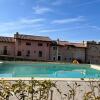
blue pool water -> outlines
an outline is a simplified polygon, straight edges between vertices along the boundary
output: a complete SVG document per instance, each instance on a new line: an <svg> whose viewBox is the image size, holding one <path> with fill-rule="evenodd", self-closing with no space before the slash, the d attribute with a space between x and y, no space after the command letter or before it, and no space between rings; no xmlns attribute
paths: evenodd
<svg viewBox="0 0 100 100"><path fill-rule="evenodd" d="M90 65L86 64L80 64L76 65L72 64L62 64L46 63L30 63L32 62L28 63L8 62L4 62L6 63L0 63L0 77L40 77L55 78L100 78L100 71L98 70L97 70L90 68Z"/></svg>

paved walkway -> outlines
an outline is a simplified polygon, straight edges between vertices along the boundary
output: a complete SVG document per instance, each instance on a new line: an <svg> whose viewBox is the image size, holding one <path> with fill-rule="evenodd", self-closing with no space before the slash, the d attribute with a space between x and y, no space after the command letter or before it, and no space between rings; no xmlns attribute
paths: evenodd
<svg viewBox="0 0 100 100"><path fill-rule="evenodd" d="M53 88L51 90L53 91L49 93L49 99L47 100L84 100L84 96L90 97L89 96L93 97L94 98L93 99L89 98L85 100L94 100L95 100L96 97L99 97L98 99L96 99L97 100L100 100L100 87L100 81L91 81L93 82L87 81L74 81L68 80L64 81L63 79L63 81L57 80L59 81L55 80L57 81L52 81L57 83L56 84L57 89ZM18 100L15 96L11 96L10 99L11 100ZM26 99L24 100L28 100L30 99ZM13 80L12 83L14 82ZM74 90L74 94L73 92ZM35 98L34 100L36 100ZM43 100L45 100L44 98Z"/></svg>

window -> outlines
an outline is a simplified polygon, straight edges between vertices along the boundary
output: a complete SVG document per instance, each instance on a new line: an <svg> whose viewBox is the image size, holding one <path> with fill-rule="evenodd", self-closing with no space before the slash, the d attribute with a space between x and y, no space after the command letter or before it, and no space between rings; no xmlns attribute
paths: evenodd
<svg viewBox="0 0 100 100"><path fill-rule="evenodd" d="M21 56L21 51L18 51L17 54L17 56Z"/></svg>
<svg viewBox="0 0 100 100"><path fill-rule="evenodd" d="M61 60L61 56L58 56L58 61L60 61Z"/></svg>
<svg viewBox="0 0 100 100"><path fill-rule="evenodd" d="M30 56L30 50L28 50L26 54L26 56Z"/></svg>
<svg viewBox="0 0 100 100"><path fill-rule="evenodd" d="M7 46L4 46L3 55L7 55Z"/></svg>
<svg viewBox="0 0 100 100"><path fill-rule="evenodd" d="M37 56L42 57L42 51L39 51L39 55Z"/></svg>
<svg viewBox="0 0 100 100"><path fill-rule="evenodd" d="M54 62L56 59L54 56L53 58Z"/></svg>
<svg viewBox="0 0 100 100"><path fill-rule="evenodd" d="M43 44L42 43L38 43L38 46L43 46Z"/></svg>
<svg viewBox="0 0 100 100"><path fill-rule="evenodd" d="M49 45L49 43L47 43L47 48Z"/></svg>
<svg viewBox="0 0 100 100"><path fill-rule="evenodd" d="M7 50L7 46L4 46L4 50Z"/></svg>
<svg viewBox="0 0 100 100"><path fill-rule="evenodd" d="M26 42L26 45L31 45L31 43L30 42Z"/></svg>
<svg viewBox="0 0 100 100"><path fill-rule="evenodd" d="M58 48L55 46L54 45L53 50L56 50Z"/></svg>

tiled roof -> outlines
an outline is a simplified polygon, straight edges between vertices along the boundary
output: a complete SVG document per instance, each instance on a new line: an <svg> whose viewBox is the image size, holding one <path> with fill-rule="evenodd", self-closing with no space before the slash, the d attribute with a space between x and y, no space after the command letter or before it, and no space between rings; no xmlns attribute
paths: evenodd
<svg viewBox="0 0 100 100"><path fill-rule="evenodd" d="M76 47L79 47L82 48L80 47L85 48L86 46L86 45L82 43L69 43L72 45Z"/></svg>
<svg viewBox="0 0 100 100"><path fill-rule="evenodd" d="M82 48L80 47L85 48L86 46L86 45L82 43L71 43L67 41L60 41L59 40L58 45L64 46L68 46L66 45L71 46L78 47Z"/></svg>
<svg viewBox="0 0 100 100"><path fill-rule="evenodd" d="M40 36L26 35L20 34L16 34L15 33L14 38L18 39L29 40L33 40L38 41L36 40L43 41L50 41L52 40L48 37Z"/></svg>
<svg viewBox="0 0 100 100"><path fill-rule="evenodd" d="M13 37L6 37L0 36L0 42L15 42Z"/></svg>
<svg viewBox="0 0 100 100"><path fill-rule="evenodd" d="M58 41L58 45L65 46L65 45L69 45L70 43L67 41Z"/></svg>

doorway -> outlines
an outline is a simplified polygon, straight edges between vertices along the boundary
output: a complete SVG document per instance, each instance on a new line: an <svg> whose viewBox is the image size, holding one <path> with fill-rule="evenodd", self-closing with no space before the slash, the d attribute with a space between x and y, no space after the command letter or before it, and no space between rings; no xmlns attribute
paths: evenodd
<svg viewBox="0 0 100 100"><path fill-rule="evenodd" d="M61 56L58 56L58 61L61 61Z"/></svg>

